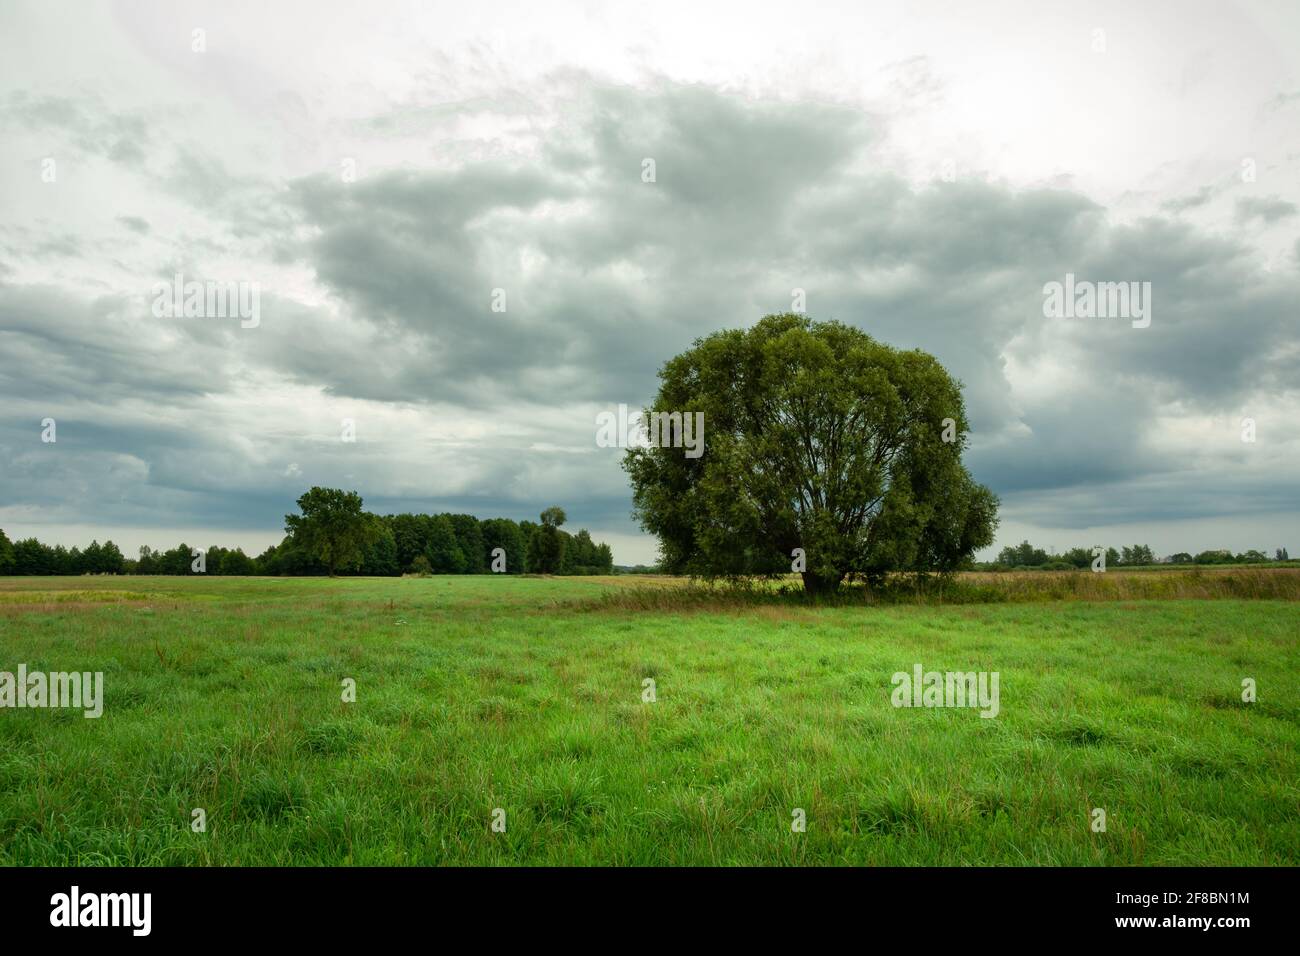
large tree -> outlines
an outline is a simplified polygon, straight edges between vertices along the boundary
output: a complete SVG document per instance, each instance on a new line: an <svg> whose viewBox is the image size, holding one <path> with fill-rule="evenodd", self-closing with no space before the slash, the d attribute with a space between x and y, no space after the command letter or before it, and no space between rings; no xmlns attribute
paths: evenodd
<svg viewBox="0 0 1300 956"><path fill-rule="evenodd" d="M664 570L710 577L801 572L805 589L812 594L836 589L850 573L876 580L893 570L950 572L994 539L997 499L974 481L960 462L969 430L959 385L934 358L920 351L899 351L839 322L814 322L799 314L767 316L749 330L721 331L702 339L661 368L661 386L649 413L704 413L703 454L691 458L685 448L660 445L630 449L623 463L632 483L636 513L643 527L660 538Z"/></svg>
<svg viewBox="0 0 1300 956"><path fill-rule="evenodd" d="M332 578L337 570L355 566L362 561L374 533L371 519L363 510L363 500L356 492L314 487L296 500L302 515L285 515L285 528L296 546L322 563Z"/></svg>

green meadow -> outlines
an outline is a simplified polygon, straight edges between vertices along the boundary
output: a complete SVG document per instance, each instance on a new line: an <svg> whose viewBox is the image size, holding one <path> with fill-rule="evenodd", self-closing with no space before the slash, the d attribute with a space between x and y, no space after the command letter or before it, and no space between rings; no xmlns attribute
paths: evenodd
<svg viewBox="0 0 1300 956"><path fill-rule="evenodd" d="M665 579L485 577L372 579L90 577L0 579L0 670L104 672L104 714L93 720L74 709L0 709L0 862L9 865L1159 865L1300 865L1300 606L1294 600L1179 597L1001 601L808 605L796 599L713 600ZM919 664L928 670L999 672L1000 713L988 720L971 708L894 708L891 675ZM1255 680L1257 701L1242 702L1243 679ZM192 829L195 809L205 812L206 832ZM1092 828L1096 808L1105 810L1105 832ZM343 701L345 681L355 681L355 702ZM791 828L802 809L806 830Z"/></svg>

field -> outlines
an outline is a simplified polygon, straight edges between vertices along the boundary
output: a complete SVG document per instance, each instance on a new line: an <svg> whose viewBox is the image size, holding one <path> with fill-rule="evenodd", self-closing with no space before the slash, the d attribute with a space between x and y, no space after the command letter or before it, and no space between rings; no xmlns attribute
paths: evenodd
<svg viewBox="0 0 1300 956"><path fill-rule="evenodd" d="M99 720L70 709L0 709L0 862L11 865L490 864L1297 865L1300 861L1300 610L1293 592L1300 571L1254 572L1286 576L1247 584L1147 574L1153 585L1087 573L1042 601L1043 574L970 580L966 587L1005 590L1001 603L892 603L812 607L767 594L751 600L700 597L665 579L451 577L380 579L169 578L0 578L0 671L104 671L105 705ZM892 673L924 669L999 672L1000 713L986 720L975 709L892 707ZM1256 680L1258 701L1242 703L1242 679ZM1107 577L1110 593L1073 594ZM356 680L356 702L341 700L344 679ZM1106 832L1093 832L1093 808L1106 811ZM196 808L206 812L206 833L190 828ZM806 833L791 830L795 808L805 811ZM492 829L495 810L504 810L505 832ZM654 680L654 701L642 700L646 678Z"/></svg>

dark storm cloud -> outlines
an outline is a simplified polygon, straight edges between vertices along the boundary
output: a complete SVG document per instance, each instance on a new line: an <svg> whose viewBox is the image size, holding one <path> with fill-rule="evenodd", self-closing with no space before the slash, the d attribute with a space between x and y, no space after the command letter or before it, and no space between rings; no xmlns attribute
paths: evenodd
<svg viewBox="0 0 1300 956"><path fill-rule="evenodd" d="M161 162L163 187L284 263L306 266L331 297L327 306L301 304L279 289L263 292L261 327L243 331L234 322L157 322L148 315L147 276L137 300L87 299L64 289L0 286L0 394L23 397L24 426L0 434L17 464L3 479L7 500L55 508L65 480L104 514L142 522L152 506L174 524L204 517L237 525L277 521L309 482L359 486L372 508L435 507L521 517L536 511L538 487L563 489L574 522L626 527L629 502L615 456L594 457L590 406L648 401L659 365L700 336L791 308L792 289L804 289L813 317L839 319L896 346L926 348L964 381L974 434L970 460L975 476L1049 525L1224 512L1223 494L1183 493L1178 506L1148 496L1202 488L1248 489L1260 503L1295 504L1284 482L1240 478L1227 458L1189 484L1188 463L1163 459L1152 444L1154 420L1168 403L1203 414L1229 413L1259 388L1284 395L1300 373L1294 331L1300 276L1267 272L1244 242L1164 217L1117 224L1090 198L1069 189L1024 189L980 181L917 184L881 169L882 118L833 104L772 102L668 83L642 90L586 84L525 155L500 155L448 167L388 169L345 182L333 171L279 184L238 177L214 154L186 145ZM367 400L425 409L428 402L508 420L530 403L567 413L515 438L414 449L395 443L352 451L314 437L300 422L275 420L254 436L223 422L221 406L253 378L318 390L331 400ZM1050 319L1043 315L1043 286L1068 274L1096 282L1151 282L1154 309L1150 328L1135 329L1124 319ZM72 407L57 482L30 441L41 402ZM116 140L73 105L53 100L44 122L109 150ZM415 454L430 456L420 470L457 478L456 488L432 499L412 478L395 479L393 463ZM1007 368L1061 370L1051 388L1018 395ZM148 400L184 410L189 426L147 421ZM1247 219L1280 220L1289 204L1252 201ZM411 132L418 115L358 121L386 131ZM184 246L185 268L200 279L209 248ZM536 112L534 101L508 97L483 112ZM1210 201L1204 191L1164 206L1175 213ZM122 217L128 230L158 236L142 219ZM496 288L506 290L507 311L491 310ZM646 159L654 160L655 182L641 181ZM585 453L535 447L548 442Z"/></svg>
<svg viewBox="0 0 1300 956"><path fill-rule="evenodd" d="M873 118L835 106L751 102L690 86L649 91L599 90L542 144L540 165L387 174L349 186L317 178L295 187L306 220L321 230L308 253L320 277L359 313L415 336L429 364L375 382L350 369L336 386L361 395L448 398L469 403L544 398L548 392L594 401L643 400L653 388L653 369L696 336L789 308L791 288L805 288L813 315L849 322L892 344L932 350L965 381L975 427L990 439L1010 430L1025 442L1015 467L995 468L1008 488L1047 487L1140 474L1142 427L1158 401L1181 401L1210 410L1229 407L1246 389L1283 386L1296 372L1294 353L1286 350L1296 281L1264 274L1245 245L1161 218L1115 226L1089 198L1063 189L1016 190L979 181L914 186L895 175L872 171ZM1148 330L1121 321L1051 320L1042 316L1042 286L1071 272L1094 281L1150 281L1156 318ZM1004 355L1013 345L1022 352L1067 359L1079 371L1078 393L1060 396L1070 410L1017 407L1003 372ZM511 296L508 314L489 312L489 291L500 285ZM544 265L525 277L520 264L524 248L540 254ZM641 162L655 159L656 183L641 182ZM1116 407L1092 416L1100 389Z"/></svg>

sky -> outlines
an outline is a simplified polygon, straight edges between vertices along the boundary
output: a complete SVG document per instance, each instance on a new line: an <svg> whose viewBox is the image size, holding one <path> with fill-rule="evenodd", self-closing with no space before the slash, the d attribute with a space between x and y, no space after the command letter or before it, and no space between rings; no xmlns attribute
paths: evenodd
<svg viewBox="0 0 1300 956"><path fill-rule="evenodd" d="M638 529L619 449L597 446L596 415L652 400L661 365L705 335L791 309L798 288L811 318L849 322L889 345L930 351L964 384L971 434L966 466L1003 501L996 549L1027 538L1043 548L1148 543L1158 552L1300 546L1300 6L1290 2L525 3L145 2L53 4L0 4L0 529L71 546L112 537L130 556L141 545L241 546L253 554L278 541L296 497L312 484L357 489L374 512L445 511L529 519L556 503L626 564L654 561L657 543ZM1149 288L1150 319L1048 315L1044 288L1067 277ZM159 287L184 282L232 284L258 312L190 318L160 307Z"/></svg>

